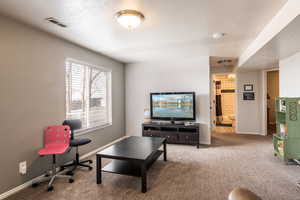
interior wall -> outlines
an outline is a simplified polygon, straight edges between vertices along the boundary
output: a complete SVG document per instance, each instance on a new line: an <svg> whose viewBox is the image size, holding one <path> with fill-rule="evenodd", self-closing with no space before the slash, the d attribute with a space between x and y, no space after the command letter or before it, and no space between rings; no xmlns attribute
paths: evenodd
<svg viewBox="0 0 300 200"><path fill-rule="evenodd" d="M262 122L262 116L261 112L263 104L261 95L262 89L262 72L258 71L253 72L238 72L236 77L237 85L237 105L236 113L237 125L236 129L237 133L252 134L263 134L262 125L261 120ZM255 95L255 100L243 100L244 84L253 84L253 88Z"/></svg>
<svg viewBox="0 0 300 200"><path fill-rule="evenodd" d="M65 58L72 58L108 68L112 70L112 126L91 132L82 136L92 139L92 143L80 149L80 153L87 153L125 135L124 104L124 68L123 64L101 55L80 47L28 26L20 24L12 20L2 17L0 17L0 89L1 96L0 105L1 142L0 149L1 166L0 175L0 194L29 180L43 173L50 167L51 157L40 157L36 154L43 145L43 129L49 125L61 124L65 117ZM24 176L19 174L18 168L21 161L27 161L28 173ZM60 156L58 160L60 164L74 157L74 150L64 156Z"/></svg>
<svg viewBox="0 0 300 200"><path fill-rule="evenodd" d="M197 122L201 123L200 132L200 142L203 144L210 144L210 95L209 57L200 57L196 60L192 60L168 62L139 63L126 65L125 69L126 91L126 135L142 135L142 130L141 126L144 120L144 109L150 109L150 92L175 92L192 91L196 92L197 110Z"/></svg>
<svg viewBox="0 0 300 200"><path fill-rule="evenodd" d="M211 66L210 69L210 73L212 74L227 73L233 73L234 71L234 66L216 66L218 67L214 66Z"/></svg>
<svg viewBox="0 0 300 200"><path fill-rule="evenodd" d="M280 60L279 64L280 72L279 76L280 82L280 97L300 97L300 89L299 91L300 80L299 76L300 72L300 52L297 53L285 59L281 60Z"/></svg>

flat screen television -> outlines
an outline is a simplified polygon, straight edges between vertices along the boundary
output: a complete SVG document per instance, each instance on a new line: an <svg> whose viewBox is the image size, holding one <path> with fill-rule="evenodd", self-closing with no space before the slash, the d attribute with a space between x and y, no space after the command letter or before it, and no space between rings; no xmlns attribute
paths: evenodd
<svg viewBox="0 0 300 200"><path fill-rule="evenodd" d="M166 93L151 93L150 96L150 109L151 119L158 120L169 120L173 122L175 121L194 120L195 120L195 114L196 116L195 109L196 111L195 104L195 93L193 92L170 92Z"/></svg>

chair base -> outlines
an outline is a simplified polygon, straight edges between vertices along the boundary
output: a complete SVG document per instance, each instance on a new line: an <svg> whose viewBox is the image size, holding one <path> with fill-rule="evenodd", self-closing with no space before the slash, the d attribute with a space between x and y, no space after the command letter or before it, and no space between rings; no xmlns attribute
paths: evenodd
<svg viewBox="0 0 300 200"><path fill-rule="evenodd" d="M47 176L49 177L44 177L39 180L39 181L33 184L32 183L32 187L36 187L41 183L47 182L49 181L47 188L47 191L52 191L54 189L53 184L54 180L57 178L65 178L69 179L69 183L73 183L74 181L74 180L71 175L63 175L58 173L58 174Z"/></svg>
<svg viewBox="0 0 300 200"><path fill-rule="evenodd" d="M46 175L36 182L32 184L32 187L36 187L41 183L50 181L49 182L47 187L47 191L52 191L54 189L53 184L54 180L57 178L65 178L69 179L69 183L73 183L74 181L72 175L64 175L65 171L59 171L59 173L56 169L55 158L55 154L53 157L53 162L52 169L51 171L46 173Z"/></svg>
<svg viewBox="0 0 300 200"><path fill-rule="evenodd" d="M86 164L87 163L92 164L93 162L92 160L88 160L80 161L79 158L79 154L77 149L76 154L76 158L72 163L65 165L64 164L61 168L61 170L63 170L66 168L71 167L73 168L66 173L68 175L73 175L75 170L80 167L81 168L88 168L89 172L90 171L94 168L92 167L91 166Z"/></svg>

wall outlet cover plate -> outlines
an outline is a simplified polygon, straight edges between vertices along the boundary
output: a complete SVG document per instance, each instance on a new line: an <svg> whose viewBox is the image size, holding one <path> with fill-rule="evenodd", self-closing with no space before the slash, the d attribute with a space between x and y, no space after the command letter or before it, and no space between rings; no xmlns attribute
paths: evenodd
<svg viewBox="0 0 300 200"><path fill-rule="evenodd" d="M23 175L25 175L27 172L27 165L26 161L23 161L19 163L19 173Z"/></svg>

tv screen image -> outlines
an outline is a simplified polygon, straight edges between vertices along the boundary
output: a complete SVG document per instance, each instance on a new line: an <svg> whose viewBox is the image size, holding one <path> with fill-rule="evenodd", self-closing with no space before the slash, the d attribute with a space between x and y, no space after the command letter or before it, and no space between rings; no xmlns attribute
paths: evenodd
<svg viewBox="0 0 300 200"><path fill-rule="evenodd" d="M195 94L191 92L192 93L152 93L151 96L151 117L154 119L172 119L177 120L175 119L183 120L194 119L194 108Z"/></svg>

